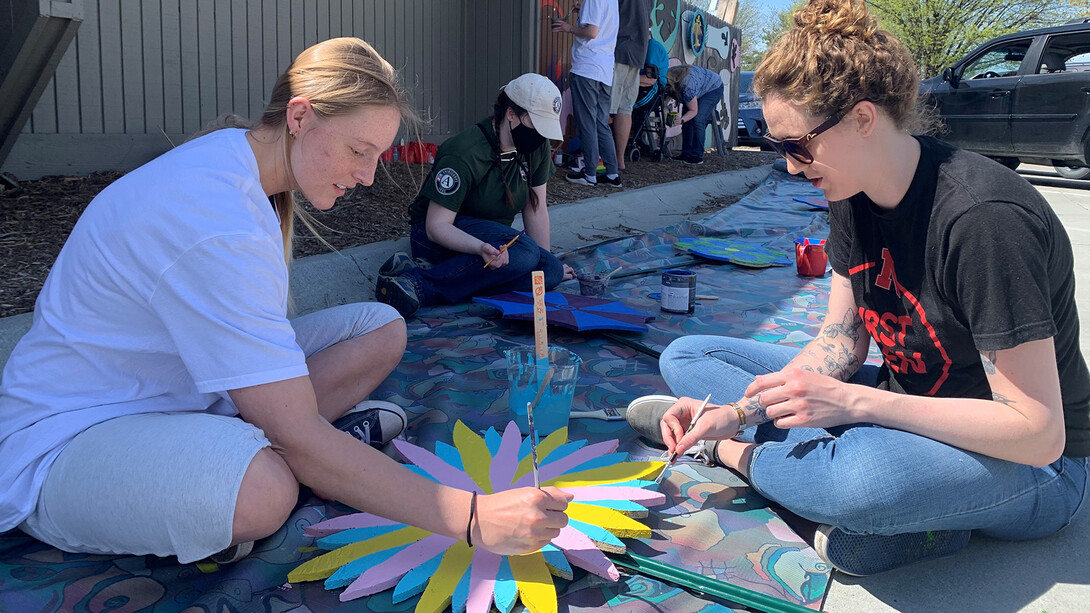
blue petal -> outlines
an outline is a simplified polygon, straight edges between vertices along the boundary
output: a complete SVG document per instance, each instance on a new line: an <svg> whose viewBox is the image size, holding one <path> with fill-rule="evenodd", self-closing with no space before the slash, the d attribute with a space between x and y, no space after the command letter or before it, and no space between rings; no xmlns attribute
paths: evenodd
<svg viewBox="0 0 1090 613"><path fill-rule="evenodd" d="M466 602L468 598L472 564L470 564L456 586L453 592L451 605L453 613L465 613L466 607Z"/></svg>
<svg viewBox="0 0 1090 613"><path fill-rule="evenodd" d="M431 559L412 569L400 580L394 589L392 603L396 604L422 593L426 588L428 583L438 568L445 552L440 552Z"/></svg>
<svg viewBox="0 0 1090 613"><path fill-rule="evenodd" d="M327 579L324 584L325 589L330 590L346 586L350 584L364 572L374 566L381 564L409 545L408 544L401 546L374 553L352 561L343 566Z"/></svg>
<svg viewBox="0 0 1090 613"><path fill-rule="evenodd" d="M464 467L462 463L460 452L453 446L437 440L435 444L435 454L441 459L457 469L464 471Z"/></svg>
<svg viewBox="0 0 1090 613"><path fill-rule="evenodd" d="M569 525L588 536L593 541L618 547L625 548L625 546L616 536L599 526L589 524L575 520L569 519Z"/></svg>
<svg viewBox="0 0 1090 613"><path fill-rule="evenodd" d="M507 557L503 556L497 575L494 590L494 599L496 607L503 613L510 613L517 600L517 584L513 577Z"/></svg>
<svg viewBox="0 0 1090 613"><path fill-rule="evenodd" d="M563 551L551 544L547 544L540 550L544 557L547 565L552 568L555 568L563 572L568 576L572 576L572 570Z"/></svg>
<svg viewBox="0 0 1090 613"><path fill-rule="evenodd" d="M491 455L495 456L499 449L503 437L493 428L491 426L485 433L484 439L487 447Z"/></svg>
<svg viewBox="0 0 1090 613"><path fill-rule="evenodd" d="M348 529L340 532L325 536L317 540L316 544L319 548L327 550L334 550L349 544L370 539L406 527L404 523L389 525Z"/></svg>

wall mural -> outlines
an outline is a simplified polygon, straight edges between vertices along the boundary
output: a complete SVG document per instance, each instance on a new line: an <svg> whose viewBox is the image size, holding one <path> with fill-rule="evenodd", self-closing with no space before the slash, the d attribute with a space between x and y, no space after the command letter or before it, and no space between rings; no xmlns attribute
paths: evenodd
<svg viewBox="0 0 1090 613"><path fill-rule="evenodd" d="M671 65L693 64L718 72L724 80L724 99L719 109L721 120L718 125L725 147L732 147L736 142L738 83L740 60L739 30L705 11L708 4L707 0L653 0L650 18L651 36L665 47L671 59ZM576 19L572 12L573 0L540 0L541 14L541 47L539 72L552 80L563 93L563 109L561 121L567 135L574 136L567 76L570 67L571 36L550 32L551 19L563 18ZM716 142L711 131L715 127L709 122L707 145L714 147ZM680 126L666 130L668 137L680 135Z"/></svg>

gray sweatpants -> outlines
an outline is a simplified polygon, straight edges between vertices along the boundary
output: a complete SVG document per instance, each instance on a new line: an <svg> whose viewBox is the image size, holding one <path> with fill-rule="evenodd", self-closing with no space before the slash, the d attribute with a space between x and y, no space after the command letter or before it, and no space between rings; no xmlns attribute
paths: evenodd
<svg viewBox="0 0 1090 613"><path fill-rule="evenodd" d="M608 124L611 95L611 87L601 82L574 74L570 74L570 81L574 118L584 158L584 172L589 180L596 181L597 164L599 157L603 160L607 175L615 175L619 172L613 136Z"/></svg>
<svg viewBox="0 0 1090 613"><path fill-rule="evenodd" d="M240 418L222 415L231 411L221 406L215 414L198 411L183 413L145 413L116 418L92 426L75 437L51 464L33 513L18 527L33 537L68 552L176 556L182 564L202 559L231 545L235 505L244 475L257 451L271 444L261 430ZM307 357L346 339L358 337L400 317L394 309L381 303L353 303L316 312L292 320L297 342ZM227 397L212 406L231 402Z"/></svg>

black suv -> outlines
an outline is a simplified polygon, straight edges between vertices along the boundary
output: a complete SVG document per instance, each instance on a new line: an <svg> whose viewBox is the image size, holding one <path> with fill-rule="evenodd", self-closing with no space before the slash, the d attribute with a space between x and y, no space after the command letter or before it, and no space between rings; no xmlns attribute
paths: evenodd
<svg viewBox="0 0 1090 613"><path fill-rule="evenodd" d="M930 95L949 131L939 136L953 145L994 158L1013 168L1022 162L1054 165L1062 176L1081 179L1090 178L1090 26L1089 19L1079 19L1064 25L1005 35L985 43L936 77L923 81L920 91Z"/></svg>

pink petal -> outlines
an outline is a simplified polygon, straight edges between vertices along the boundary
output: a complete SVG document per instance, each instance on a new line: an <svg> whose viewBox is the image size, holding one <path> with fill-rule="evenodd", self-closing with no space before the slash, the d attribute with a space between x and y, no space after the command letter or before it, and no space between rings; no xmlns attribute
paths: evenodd
<svg viewBox="0 0 1090 613"><path fill-rule="evenodd" d="M469 593L466 603L466 613L488 613L492 604L495 586L495 580L501 561L502 557L477 546L471 564Z"/></svg>
<svg viewBox="0 0 1090 613"><path fill-rule="evenodd" d="M559 536L552 540L552 544L563 551L566 557L571 563L599 576L615 581L619 581L619 572L612 562L607 558L587 536L570 525L566 525L561 531Z"/></svg>
<svg viewBox="0 0 1090 613"><path fill-rule="evenodd" d="M588 486L582 487L560 488L564 491L574 496L573 502L620 500L625 500L639 503L645 506L655 506L665 503L666 497L663 492L628 486Z"/></svg>

